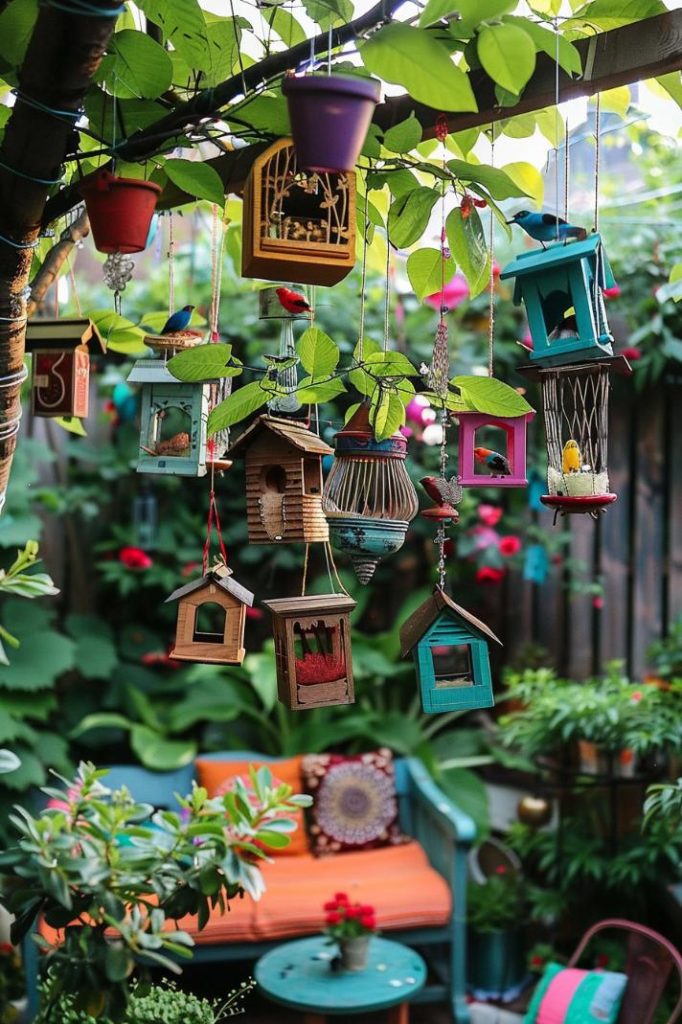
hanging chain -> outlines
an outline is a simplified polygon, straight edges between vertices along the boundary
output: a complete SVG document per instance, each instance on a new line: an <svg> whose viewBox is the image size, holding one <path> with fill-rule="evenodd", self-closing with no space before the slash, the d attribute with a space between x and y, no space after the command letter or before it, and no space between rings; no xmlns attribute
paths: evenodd
<svg viewBox="0 0 682 1024"><path fill-rule="evenodd" d="M444 589L446 581L446 564L445 545L446 541L445 526L445 520L440 520L438 526L435 542L438 547L439 554L438 559L438 579L440 588ZM449 457L447 450L447 431L449 420L447 411L444 407L441 411L441 425L440 460L440 476L442 480L446 481L447 464Z"/></svg>

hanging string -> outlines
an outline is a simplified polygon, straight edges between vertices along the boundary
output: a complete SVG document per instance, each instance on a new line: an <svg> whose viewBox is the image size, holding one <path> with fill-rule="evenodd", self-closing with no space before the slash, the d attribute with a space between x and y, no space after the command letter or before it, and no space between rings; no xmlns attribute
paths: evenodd
<svg viewBox="0 0 682 1024"><path fill-rule="evenodd" d="M174 271L174 260L175 246L173 224L173 212L169 211L168 249L167 254L169 266L168 312L169 318L175 310L175 299L174 294L175 290Z"/></svg>
<svg viewBox="0 0 682 1024"><path fill-rule="evenodd" d="M305 549L302 581L301 596L305 597L309 559L310 545L306 542Z"/></svg>
<svg viewBox="0 0 682 1024"><path fill-rule="evenodd" d="M328 31L328 40L327 63L327 75L331 75L332 63L332 53L333 41L332 26L330 23Z"/></svg>
<svg viewBox="0 0 682 1024"><path fill-rule="evenodd" d="M600 175L600 146L601 124L601 113L600 94L597 92L595 111L595 161L594 184L594 233L598 232L599 228L599 197Z"/></svg>
<svg viewBox="0 0 682 1024"><path fill-rule="evenodd" d="M203 574L207 575L210 553L212 535L212 531L215 526L217 536L222 560L227 566L227 551L223 540L220 521L213 484L213 475L211 481L211 488L209 496L209 507L207 521L207 531L202 560Z"/></svg>
<svg viewBox="0 0 682 1024"><path fill-rule="evenodd" d="M364 357L364 333L365 311L365 297L368 241L368 197L367 176L365 176L364 183L365 188L363 226L363 242L361 272L361 289L359 318L358 357L358 363L362 365Z"/></svg>
<svg viewBox="0 0 682 1024"><path fill-rule="evenodd" d="M387 249L385 273L385 286L384 309L384 323L383 350L385 354L388 350L389 330L390 306L390 264L391 252L390 243L387 236Z"/></svg>
<svg viewBox="0 0 682 1024"><path fill-rule="evenodd" d="M560 195L559 168L559 128L560 124L559 101L559 82L560 58L559 41L558 20L555 16L553 20L553 24L555 35L555 143L555 203L556 225L556 241L560 241L560 227L559 223Z"/></svg>
<svg viewBox="0 0 682 1024"><path fill-rule="evenodd" d="M323 546L328 575L330 580L330 585L334 588L334 579L343 595L350 596L347 590L341 580L336 566L331 546L329 542L324 542Z"/></svg>
<svg viewBox="0 0 682 1024"><path fill-rule="evenodd" d="M495 314L495 298L494 294L495 286L494 261L494 213L491 205L489 216L489 254L490 264L489 287L488 330L488 376L492 378L494 369L494 336ZM491 167L495 162L495 132L496 126L494 121L491 126Z"/></svg>
<svg viewBox="0 0 682 1024"><path fill-rule="evenodd" d="M219 338L219 313L222 278L222 252L224 241L224 234L218 206L214 204L212 208L211 243L212 264L211 269L211 300L209 317L210 337L211 342L217 342Z"/></svg>
<svg viewBox="0 0 682 1024"><path fill-rule="evenodd" d="M564 218L568 223L569 219L569 183L570 161L570 151L569 138L570 136L568 114L565 118L564 137Z"/></svg>
<svg viewBox="0 0 682 1024"><path fill-rule="evenodd" d="M442 398L447 392L449 372L448 330L445 316L447 309L444 298L446 262L450 255L447 245L445 204L445 180L441 180L441 230L440 234L441 270L441 280L439 316L431 363L427 378L428 387ZM440 114L436 120L435 129L436 138L441 142L443 167L445 168L447 160L447 152L445 143L449 130L446 114Z"/></svg>
<svg viewBox="0 0 682 1024"><path fill-rule="evenodd" d="M77 284L73 266L71 263L70 254L67 254L66 261L69 278L71 284L73 295L78 317L82 317L83 315L79 295L78 296Z"/></svg>

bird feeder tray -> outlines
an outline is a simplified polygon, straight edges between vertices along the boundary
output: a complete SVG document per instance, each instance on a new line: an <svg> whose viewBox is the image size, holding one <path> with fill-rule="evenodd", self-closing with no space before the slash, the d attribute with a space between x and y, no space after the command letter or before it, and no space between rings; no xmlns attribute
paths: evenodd
<svg viewBox="0 0 682 1024"><path fill-rule="evenodd" d="M192 330L185 330L163 335L158 335L146 334L144 337L144 344L153 350L165 354L172 353L197 346L204 342L204 336L203 332Z"/></svg>
<svg viewBox="0 0 682 1024"><path fill-rule="evenodd" d="M489 707L494 705L488 645L489 641L501 643L489 627L453 601L440 587L436 587L433 593L400 628L401 657L413 654L424 713L433 713Z"/></svg>
<svg viewBox="0 0 682 1024"><path fill-rule="evenodd" d="M213 664L241 665L245 656L244 640L245 620L245 609L253 605L254 595L234 580L229 569L222 564L209 571L199 579L180 587L166 599L166 603L178 601L178 611L175 644L169 655L174 659ZM215 633L200 629L199 617L201 608L208 604L216 606L218 617L222 617L222 628Z"/></svg>
<svg viewBox="0 0 682 1024"><path fill-rule="evenodd" d="M421 516L427 520L446 523L451 522L455 524L459 522L459 513L457 509L448 504L438 505L434 505L421 511Z"/></svg>
<svg viewBox="0 0 682 1024"><path fill-rule="evenodd" d="M533 356L547 365L564 365L576 359L602 359L613 355L612 338L606 316L603 289L613 287L615 282L600 236L595 233L580 241L560 242L541 250L533 249L520 254L500 272L500 280L515 278L514 304L525 304L533 346Z"/></svg>
<svg viewBox="0 0 682 1024"><path fill-rule="evenodd" d="M536 413L531 412L515 417L498 417L476 412L463 411L455 413L459 424L459 461L458 482L463 486L523 487L527 485L526 453L527 433L527 426ZM511 472L507 475L490 475L486 468L481 472L476 472L475 450L476 446L476 431L487 428L493 428L502 431L506 440L506 456Z"/></svg>
<svg viewBox="0 0 682 1024"><path fill-rule="evenodd" d="M245 184L243 198L242 276L277 281L293 280L301 284L333 285L347 276L356 264L356 182L354 172L334 173L307 171L300 167L291 139L281 139L256 158Z"/></svg>
<svg viewBox="0 0 682 1024"><path fill-rule="evenodd" d="M26 350L32 353L32 379L31 386L33 415L42 417L74 417L87 418L89 409L90 351L106 352L106 344L94 323L88 318L73 319L42 319L29 323L26 333Z"/></svg>
<svg viewBox="0 0 682 1024"><path fill-rule="evenodd" d="M344 594L330 594L277 599L263 602L272 612L279 700L292 710L354 703L354 691L349 616L355 605L353 599Z"/></svg>

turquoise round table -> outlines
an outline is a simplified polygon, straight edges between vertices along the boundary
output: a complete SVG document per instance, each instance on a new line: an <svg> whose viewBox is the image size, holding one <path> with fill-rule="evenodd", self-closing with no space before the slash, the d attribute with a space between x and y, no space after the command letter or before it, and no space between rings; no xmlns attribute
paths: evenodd
<svg viewBox="0 0 682 1024"><path fill-rule="evenodd" d="M404 945L374 936L370 944L368 966L362 971L352 972L332 969L331 963L336 957L336 946L327 944L324 935L283 944L259 959L254 971L259 988L271 1000L304 1013L304 1024L324 1024L328 1015L361 1013L387 1009L388 1024L409 1024L409 1001L424 986L426 979L426 966L420 955Z"/></svg>

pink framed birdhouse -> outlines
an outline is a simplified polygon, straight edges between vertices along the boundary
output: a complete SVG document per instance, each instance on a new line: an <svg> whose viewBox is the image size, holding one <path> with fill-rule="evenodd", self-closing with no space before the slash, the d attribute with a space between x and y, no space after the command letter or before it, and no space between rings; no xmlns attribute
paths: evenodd
<svg viewBox="0 0 682 1024"><path fill-rule="evenodd" d="M463 486L523 487L527 485L526 470L526 448L527 426L535 412L515 417L502 417L476 412L465 411L455 414L459 424L459 461L458 482Z"/></svg>

